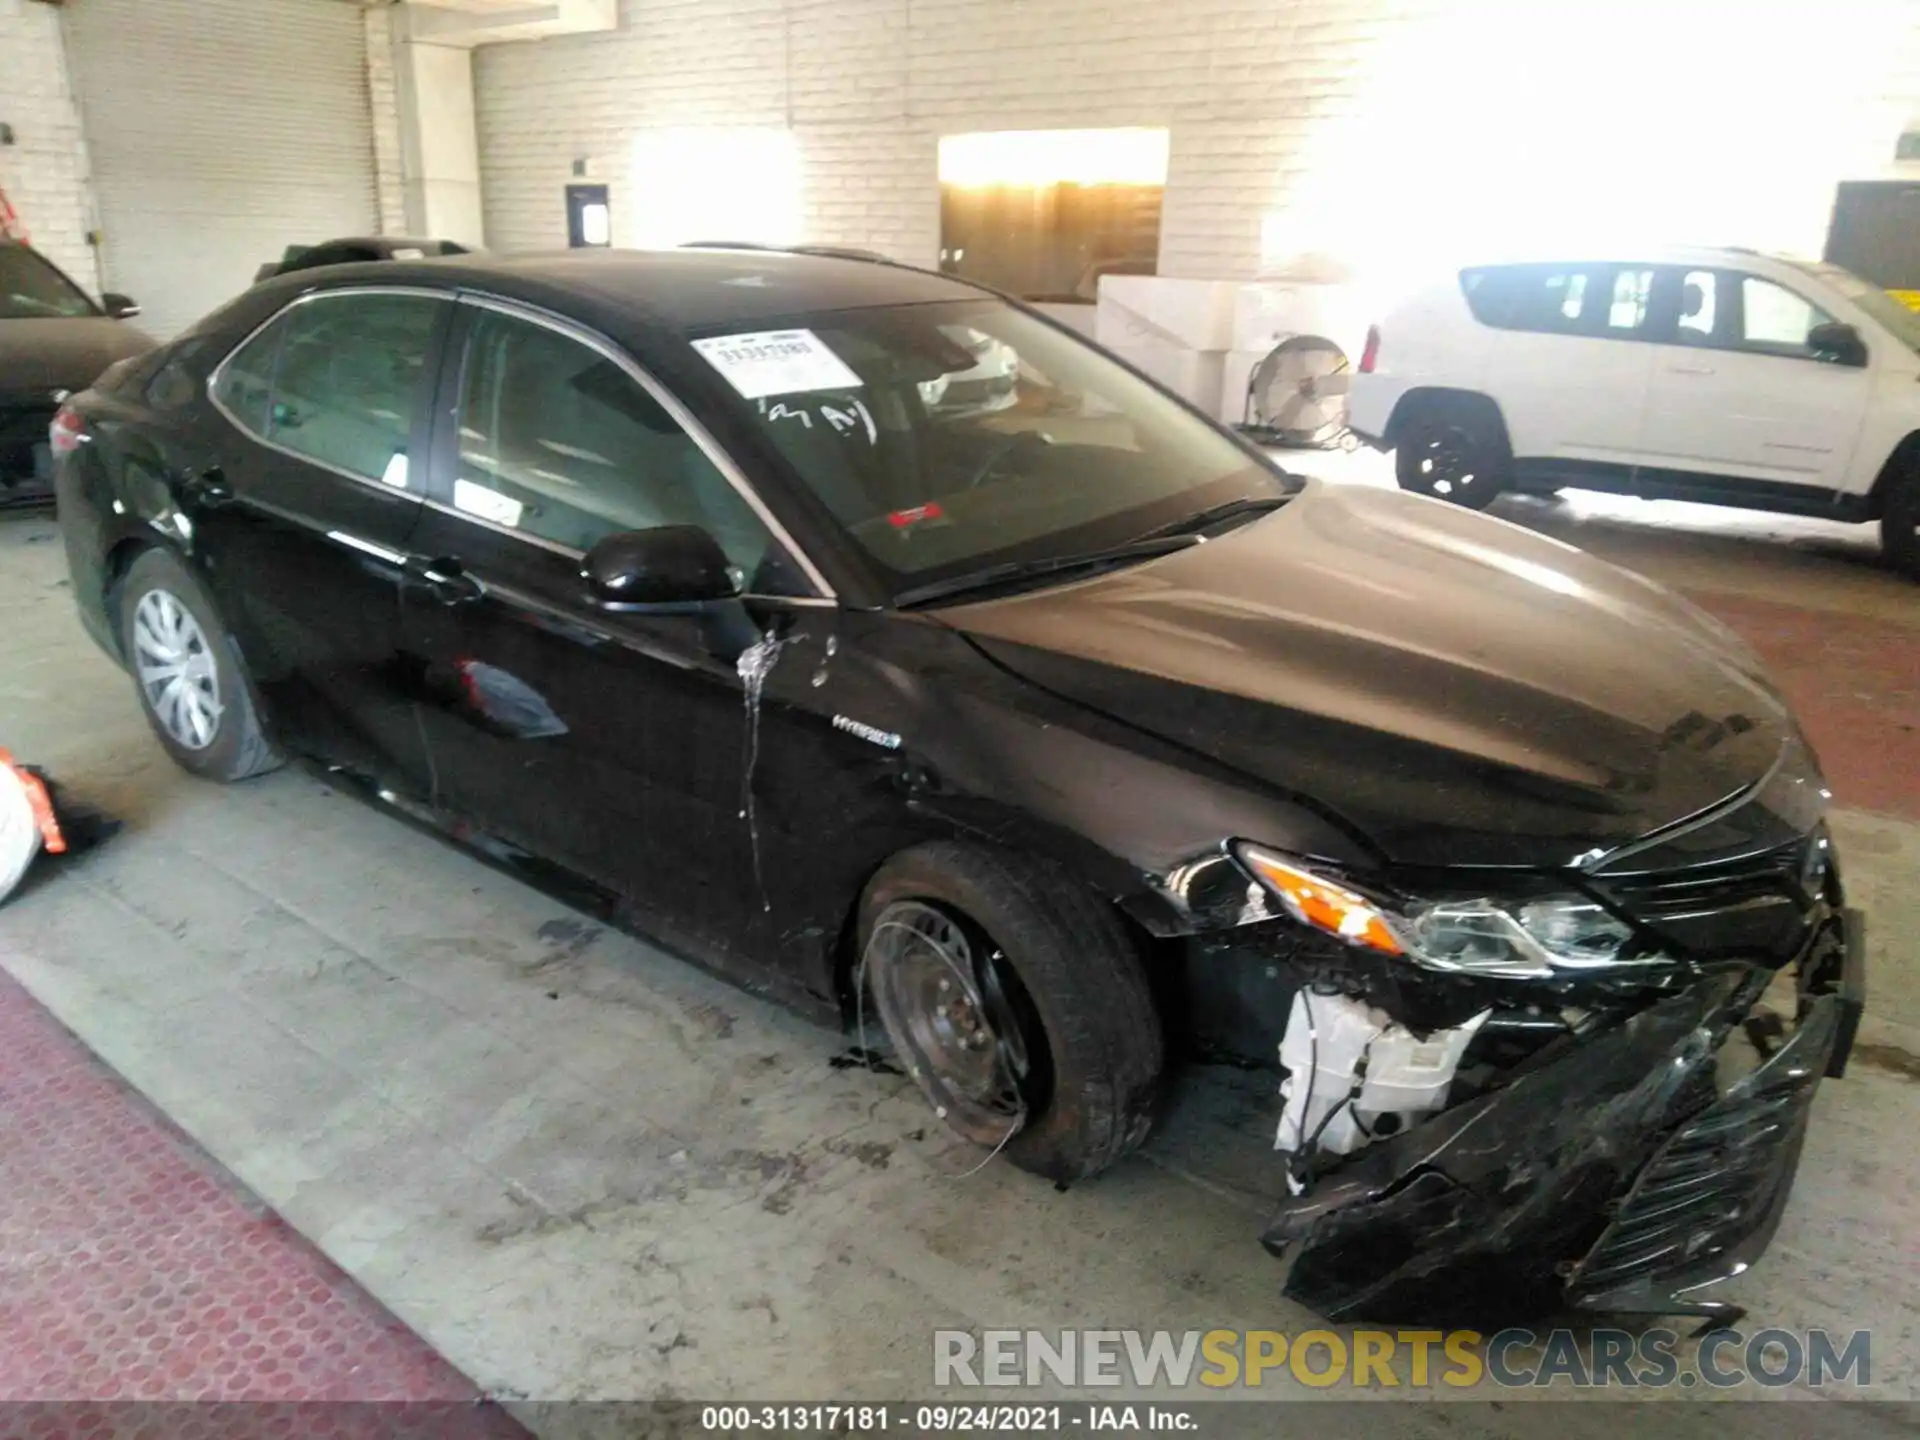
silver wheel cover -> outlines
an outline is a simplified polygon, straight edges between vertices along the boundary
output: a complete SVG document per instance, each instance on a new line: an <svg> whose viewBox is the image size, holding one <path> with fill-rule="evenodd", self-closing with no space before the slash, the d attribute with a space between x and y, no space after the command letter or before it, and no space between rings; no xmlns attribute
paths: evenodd
<svg viewBox="0 0 1920 1440"><path fill-rule="evenodd" d="M132 662L142 698L151 715L170 738L185 750L204 750L217 738L223 709L218 665L210 640L190 610L178 597L161 588L144 593L134 609L132 628Z"/></svg>

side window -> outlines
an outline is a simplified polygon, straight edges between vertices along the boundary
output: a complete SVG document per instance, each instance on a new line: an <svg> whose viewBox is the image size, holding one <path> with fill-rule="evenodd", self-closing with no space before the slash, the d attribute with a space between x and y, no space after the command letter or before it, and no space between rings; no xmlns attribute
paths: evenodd
<svg viewBox="0 0 1920 1440"><path fill-rule="evenodd" d="M1623 338L1644 330L1654 273L1651 268L1621 268L1614 273L1603 333Z"/></svg>
<svg viewBox="0 0 1920 1440"><path fill-rule="evenodd" d="M1514 315L1515 328L1543 331L1578 331L1586 310L1591 275L1581 270L1554 269L1532 271L1517 294Z"/></svg>
<svg viewBox="0 0 1920 1440"><path fill-rule="evenodd" d="M1597 303L1589 294L1599 289L1589 268L1557 266L1500 267L1488 273L1485 322L1502 328L1551 333L1577 333L1589 328L1590 306Z"/></svg>
<svg viewBox="0 0 1920 1440"><path fill-rule="evenodd" d="M269 425L268 415L275 369L288 326L288 317L284 315L249 340L226 360L212 391L212 398L242 429L259 438L266 438Z"/></svg>
<svg viewBox="0 0 1920 1440"><path fill-rule="evenodd" d="M201 384L197 378L193 362L201 358L207 343L203 337L193 337L152 353L140 362L129 378L129 384L143 384L146 402L156 410L176 410L192 404L201 396Z"/></svg>
<svg viewBox="0 0 1920 1440"><path fill-rule="evenodd" d="M350 292L324 296L293 307L286 318L276 364L264 438L279 447L356 476L403 488L408 484L408 449L422 397L424 375L435 326L446 301L424 296Z"/></svg>
<svg viewBox="0 0 1920 1440"><path fill-rule="evenodd" d="M1720 278L1714 271L1695 270L1685 272L1681 279L1676 336L1680 344L1707 345L1714 343L1721 307Z"/></svg>
<svg viewBox="0 0 1920 1440"><path fill-rule="evenodd" d="M613 532L687 523L708 530L749 585L769 588L761 567L776 547L760 518L684 429L630 374L600 351L542 325L487 310L475 315L467 344L458 419L459 460L451 498L455 508L494 524L581 552Z"/></svg>
<svg viewBox="0 0 1920 1440"><path fill-rule="evenodd" d="M1742 349L1796 358L1816 358L1806 339L1814 326L1831 322L1833 318L1794 292L1778 284L1753 276L1742 276L1740 282L1742 324L1739 342Z"/></svg>

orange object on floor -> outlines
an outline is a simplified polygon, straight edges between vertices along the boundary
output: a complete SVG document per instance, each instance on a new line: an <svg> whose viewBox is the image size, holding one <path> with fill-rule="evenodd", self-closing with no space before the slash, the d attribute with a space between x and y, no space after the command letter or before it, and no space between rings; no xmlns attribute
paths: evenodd
<svg viewBox="0 0 1920 1440"><path fill-rule="evenodd" d="M31 770L15 761L10 752L0 746L0 766L10 771L25 793L45 850L54 854L64 853L67 847L50 794L45 783Z"/></svg>

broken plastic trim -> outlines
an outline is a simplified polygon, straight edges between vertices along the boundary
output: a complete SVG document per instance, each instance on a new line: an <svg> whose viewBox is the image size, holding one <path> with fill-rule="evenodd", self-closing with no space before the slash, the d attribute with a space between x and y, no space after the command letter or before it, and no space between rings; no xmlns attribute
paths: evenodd
<svg viewBox="0 0 1920 1440"><path fill-rule="evenodd" d="M1729 1302L1696 1293L1702 1288L1743 1272L1767 1247L1786 1207L1818 1082L1835 1055L1844 1004L1839 995L1816 999L1793 1035L1761 1065L1730 1087L1725 1095L1680 1126L1636 1177L1598 1242L1579 1263L1568 1284L1569 1299L1583 1308L1620 1313L1681 1313L1735 1320L1741 1312Z"/></svg>
<svg viewBox="0 0 1920 1440"><path fill-rule="evenodd" d="M1667 997L1514 1076L1504 1087L1445 1111L1414 1129L1371 1146L1302 1195L1284 1201L1261 1240L1272 1254L1294 1256L1285 1292L1331 1319L1485 1323L1547 1313L1567 1303L1622 1312L1717 1315L1726 1307L1692 1292L1744 1270L1769 1240L1795 1169L1812 1089L1832 1063L1853 995L1845 991L1813 999L1794 1038L1724 1097L1715 1091L1716 1053L1773 971L1758 967L1737 980L1723 975ZM1681 1213L1635 1199L1651 1189L1658 1200L1680 1170L1707 1190L1698 1209ZM1661 1216L1677 1215L1675 1232L1660 1231Z"/></svg>

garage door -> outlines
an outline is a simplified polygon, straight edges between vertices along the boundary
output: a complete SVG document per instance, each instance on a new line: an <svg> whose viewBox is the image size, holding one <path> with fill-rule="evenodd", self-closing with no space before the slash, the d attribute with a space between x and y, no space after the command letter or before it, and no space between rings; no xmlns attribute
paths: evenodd
<svg viewBox="0 0 1920 1440"><path fill-rule="evenodd" d="M261 262L278 258L286 245L375 232L377 215L362 9L341 0L88 0L65 9L69 58L81 107L103 237L102 287L130 294L145 307L145 327L167 337L247 287Z"/></svg>

